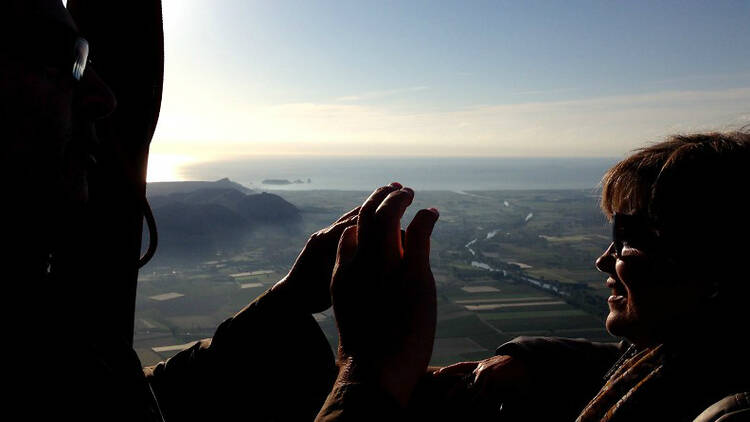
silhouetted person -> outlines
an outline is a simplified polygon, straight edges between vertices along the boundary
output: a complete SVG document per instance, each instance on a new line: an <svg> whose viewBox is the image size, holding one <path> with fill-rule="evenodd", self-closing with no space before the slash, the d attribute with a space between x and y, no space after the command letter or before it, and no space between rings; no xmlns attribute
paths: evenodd
<svg viewBox="0 0 750 422"><path fill-rule="evenodd" d="M132 348L134 306L144 202L146 157L159 109L162 59L160 1L122 1L70 0L67 5L79 21L75 22L60 0L14 0L3 4L4 25L0 59L0 91L4 172L7 245L13 250L5 256L4 276L7 334L5 386L10 390L4 411L25 420L313 420L336 375L332 351L312 315L330 307L329 284L339 238L344 229L357 223L358 208L312 236L290 271L278 284L218 327L213 339L204 340L166 361L144 370ZM380 188L376 195L384 195L402 188L397 183Z"/></svg>

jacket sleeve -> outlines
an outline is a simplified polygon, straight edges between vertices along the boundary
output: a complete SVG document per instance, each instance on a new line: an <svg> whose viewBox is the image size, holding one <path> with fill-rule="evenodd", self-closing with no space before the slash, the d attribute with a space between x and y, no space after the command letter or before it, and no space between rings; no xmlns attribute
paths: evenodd
<svg viewBox="0 0 750 422"><path fill-rule="evenodd" d="M254 421L271 420L313 420L337 376L332 350L313 316L294 308L272 293L266 292L233 317L226 320L218 327L212 339L202 340L166 361L143 369L167 422L183 420L230 420L249 419Z"/></svg>
<svg viewBox="0 0 750 422"><path fill-rule="evenodd" d="M496 355L509 355L522 361L526 366L529 377L529 389L517 396L504 398L503 415L509 420L573 420L604 383L604 376L628 347L624 342L616 343L599 343L581 339L572 339L548 337L518 337L496 349ZM544 398L545 406L539 406L540 397Z"/></svg>
<svg viewBox="0 0 750 422"><path fill-rule="evenodd" d="M728 396L717 402L703 411L693 422L733 422L746 421L750 420L750 392L744 392Z"/></svg>

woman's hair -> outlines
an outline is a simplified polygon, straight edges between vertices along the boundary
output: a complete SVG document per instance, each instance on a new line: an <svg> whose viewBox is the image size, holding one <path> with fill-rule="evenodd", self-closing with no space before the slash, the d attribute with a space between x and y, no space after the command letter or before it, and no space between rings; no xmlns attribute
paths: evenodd
<svg viewBox="0 0 750 422"><path fill-rule="evenodd" d="M630 156L609 169L602 179L602 191L601 208L609 218L614 212L633 213L644 213L655 221L663 219L659 206L666 206L661 195L670 196L670 192L692 191L692 198L682 198L687 203L710 194L715 189L724 190L731 185L737 193L722 199L730 209L742 200L736 196L747 191L750 184L746 176L749 164L748 157L750 153L750 131L743 130L734 132L681 135L675 135L664 141L637 150ZM713 205L720 207L725 204L718 203ZM728 209L729 212L740 210Z"/></svg>
<svg viewBox="0 0 750 422"><path fill-rule="evenodd" d="M614 212L642 214L649 219L675 257L685 262L699 262L703 267L702 274L710 273L714 277L746 277L747 271L739 269L741 263L733 260L747 258L750 232L750 212L746 204L750 198L750 132L745 129L736 132L675 135L666 140L641 149L609 169L603 177L601 208L609 218Z"/></svg>

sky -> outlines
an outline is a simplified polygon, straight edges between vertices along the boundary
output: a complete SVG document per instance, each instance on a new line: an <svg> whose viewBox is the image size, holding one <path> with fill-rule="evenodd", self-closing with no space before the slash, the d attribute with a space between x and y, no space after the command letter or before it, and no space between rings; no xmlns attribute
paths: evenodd
<svg viewBox="0 0 750 422"><path fill-rule="evenodd" d="M192 162L270 155L327 155L565 157L620 156L633 149L676 132L737 129L750 121L750 1L416 1L163 0L165 31L165 79L162 112L151 150L151 167L165 170Z"/></svg>

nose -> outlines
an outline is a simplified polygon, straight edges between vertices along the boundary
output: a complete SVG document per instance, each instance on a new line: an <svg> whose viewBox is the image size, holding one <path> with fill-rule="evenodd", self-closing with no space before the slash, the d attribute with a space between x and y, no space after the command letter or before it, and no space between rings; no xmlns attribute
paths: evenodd
<svg viewBox="0 0 750 422"><path fill-rule="evenodd" d="M613 253L614 243L611 243L607 249L597 259L595 263L596 268L600 271L606 273L613 274L615 271L615 266L616 260Z"/></svg>
<svg viewBox="0 0 750 422"><path fill-rule="evenodd" d="M76 91L76 104L79 111L83 116L90 120L96 120L105 117L114 111L116 107L116 100L113 92L95 71L91 66L88 66L84 74Z"/></svg>

